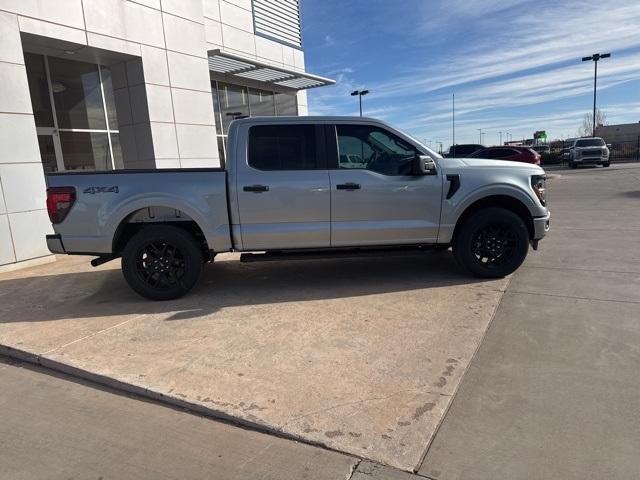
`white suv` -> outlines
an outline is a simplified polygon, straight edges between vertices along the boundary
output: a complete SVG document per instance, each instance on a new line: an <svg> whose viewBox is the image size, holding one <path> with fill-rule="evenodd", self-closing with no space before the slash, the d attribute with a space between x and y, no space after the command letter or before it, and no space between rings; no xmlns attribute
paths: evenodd
<svg viewBox="0 0 640 480"><path fill-rule="evenodd" d="M609 157L610 153L608 148L603 139L598 137L578 138L570 149L569 160L569 166L572 168L576 168L582 164L598 164L604 167L610 167L610 161Z"/></svg>

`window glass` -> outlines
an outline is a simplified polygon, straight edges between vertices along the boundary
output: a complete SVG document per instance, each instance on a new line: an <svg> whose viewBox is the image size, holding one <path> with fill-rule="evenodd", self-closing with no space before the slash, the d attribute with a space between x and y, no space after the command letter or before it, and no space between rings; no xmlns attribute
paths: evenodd
<svg viewBox="0 0 640 480"><path fill-rule="evenodd" d="M249 137L249 165L259 170L305 170L318 168L318 164L316 152L316 144L315 127L311 125L272 125L270 126L257 126L251 127Z"/></svg>
<svg viewBox="0 0 640 480"><path fill-rule="evenodd" d="M64 164L66 170L111 170L112 166L107 133L70 132L68 131L60 131L60 138L63 156Z"/></svg>
<svg viewBox="0 0 640 480"><path fill-rule="evenodd" d="M39 149L41 154L41 159L43 164L43 168L45 173L50 173L58 171L55 150L52 135L40 135L36 138L38 138Z"/></svg>
<svg viewBox="0 0 640 480"><path fill-rule="evenodd" d="M110 130L118 130L118 124L116 106L111 73L110 68L102 66L100 66L101 71L105 103L107 112L107 119Z"/></svg>
<svg viewBox="0 0 640 480"><path fill-rule="evenodd" d="M297 96L294 94L289 94L275 93L276 105L277 116L298 116L297 100Z"/></svg>
<svg viewBox="0 0 640 480"><path fill-rule="evenodd" d="M275 115L275 104L274 93L261 90L249 89L249 99L251 116L271 116Z"/></svg>
<svg viewBox="0 0 640 480"><path fill-rule="evenodd" d="M221 135L222 133L222 129L220 113L220 106L218 94L218 87L217 82L213 81L211 82L212 92L212 97L213 105L215 120L216 134Z"/></svg>
<svg viewBox="0 0 640 480"><path fill-rule="evenodd" d="M31 99L35 120L36 127L54 127L53 116L48 88L44 60L44 56L25 52L24 56Z"/></svg>
<svg viewBox="0 0 640 480"><path fill-rule="evenodd" d="M113 164L116 169L124 169L124 160L120 141L120 137L119 133L111 133L111 143L113 155Z"/></svg>
<svg viewBox="0 0 640 480"><path fill-rule="evenodd" d="M225 142L226 138L222 136L217 136L218 151L221 164L221 166L224 166L225 158L226 157L225 152Z"/></svg>
<svg viewBox="0 0 640 480"><path fill-rule="evenodd" d="M97 65L82 62L65 60L54 57L49 57L49 64L52 89L56 110L59 128L78 129L106 129L106 124L98 71Z"/></svg>
<svg viewBox="0 0 640 480"><path fill-rule="evenodd" d="M235 119L249 116L248 94L246 87L221 83L218 83L218 90L223 133L227 134L230 123Z"/></svg>
<svg viewBox="0 0 640 480"><path fill-rule="evenodd" d="M387 175L411 175L412 171L413 160L418 153L414 147L395 135L380 128L363 125L337 125L339 157L339 168L354 169L365 169Z"/></svg>
<svg viewBox="0 0 640 480"><path fill-rule="evenodd" d="M604 146L605 144L603 140L599 138L595 138L591 139L577 140L575 144L576 147L595 147Z"/></svg>

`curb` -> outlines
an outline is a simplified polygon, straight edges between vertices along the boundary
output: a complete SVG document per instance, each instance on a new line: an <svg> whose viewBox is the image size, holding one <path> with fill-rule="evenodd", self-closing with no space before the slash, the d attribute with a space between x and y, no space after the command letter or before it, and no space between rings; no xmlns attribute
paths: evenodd
<svg viewBox="0 0 640 480"><path fill-rule="evenodd" d="M353 454L333 448L319 442L314 442L304 438L275 429L266 425L230 415L221 411L169 395L164 394L76 367L26 351L0 344L0 355L34 365L42 367L115 390L118 392L128 394L159 403L168 407L178 409L207 418L225 423L237 427L320 448L347 456L356 459L360 458Z"/></svg>

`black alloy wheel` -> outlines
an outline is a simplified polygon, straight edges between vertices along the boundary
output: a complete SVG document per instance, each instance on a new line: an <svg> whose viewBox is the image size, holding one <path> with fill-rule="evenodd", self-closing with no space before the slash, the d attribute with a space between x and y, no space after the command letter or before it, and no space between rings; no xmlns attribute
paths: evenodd
<svg viewBox="0 0 640 480"><path fill-rule="evenodd" d="M178 227L166 225L145 226L130 239L122 253L122 269L124 277L133 290L144 297L154 300L168 300L178 298L190 291L199 279L204 261L201 249L195 238L188 232Z"/></svg>
<svg viewBox="0 0 640 480"><path fill-rule="evenodd" d="M453 244L454 256L459 264L475 276L486 278L498 278L506 276L514 271L522 264L528 252L529 242L529 231L522 219L512 211L502 208L493 207L480 210L466 219L456 232Z"/></svg>

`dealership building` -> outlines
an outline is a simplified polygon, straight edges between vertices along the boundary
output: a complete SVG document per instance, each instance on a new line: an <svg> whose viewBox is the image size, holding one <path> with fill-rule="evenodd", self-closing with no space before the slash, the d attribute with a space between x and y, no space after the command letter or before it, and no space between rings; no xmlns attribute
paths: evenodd
<svg viewBox="0 0 640 480"><path fill-rule="evenodd" d="M52 230L45 206L45 174L50 172L139 168L179 168L216 167L224 164L229 123L237 117L263 115L307 115L306 89L331 84L331 80L306 73L301 37L299 0L0 0L0 271L51 260L44 238Z"/></svg>

